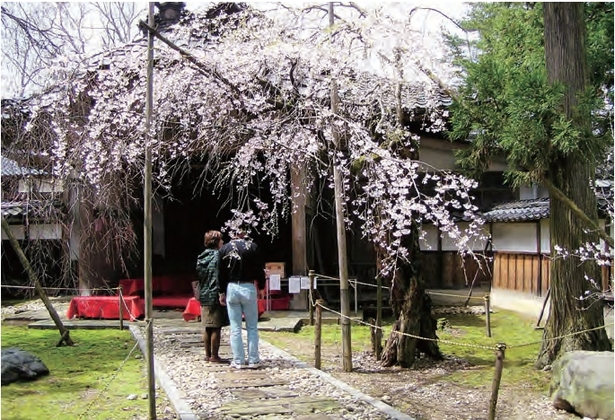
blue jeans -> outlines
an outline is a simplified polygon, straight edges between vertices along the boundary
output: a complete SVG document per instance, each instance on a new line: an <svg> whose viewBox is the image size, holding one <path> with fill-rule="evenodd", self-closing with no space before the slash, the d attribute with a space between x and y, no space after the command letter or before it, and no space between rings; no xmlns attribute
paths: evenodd
<svg viewBox="0 0 615 420"><path fill-rule="evenodd" d="M245 355L242 337L242 315L244 316L246 325L248 346L248 363L260 363L258 344L259 339L258 332L258 297L256 288L253 283L236 283L230 282L227 287L226 300L230 324L230 342L233 355L233 361L238 364L245 364Z"/></svg>

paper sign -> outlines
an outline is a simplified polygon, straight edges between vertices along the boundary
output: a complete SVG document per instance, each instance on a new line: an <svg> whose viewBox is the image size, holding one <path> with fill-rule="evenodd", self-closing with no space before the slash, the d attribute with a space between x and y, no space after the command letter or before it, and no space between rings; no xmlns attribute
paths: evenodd
<svg viewBox="0 0 615 420"><path fill-rule="evenodd" d="M310 285L309 277L301 277L301 289L308 289L309 291Z"/></svg>
<svg viewBox="0 0 615 420"><path fill-rule="evenodd" d="M274 290L278 291L281 290L281 279L279 274L271 274L269 277L269 290Z"/></svg>
<svg viewBox="0 0 615 420"><path fill-rule="evenodd" d="M289 280L289 293L300 293L301 285L301 279L298 277L290 277Z"/></svg>

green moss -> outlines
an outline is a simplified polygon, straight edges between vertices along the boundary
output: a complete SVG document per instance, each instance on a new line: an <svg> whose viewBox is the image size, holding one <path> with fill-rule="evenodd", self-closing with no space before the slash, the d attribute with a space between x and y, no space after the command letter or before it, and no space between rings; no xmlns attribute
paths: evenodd
<svg viewBox="0 0 615 420"><path fill-rule="evenodd" d="M510 311L499 310L491 315L491 324L492 338L486 337L485 319L484 315L446 315L448 326L437 332L439 339L479 346L492 346L501 342L510 346L541 341L542 331L534 329L535 320L526 318ZM444 354L465 359L473 365L471 369L461 370L444 375L437 380L452 382L463 386L480 387L490 387L492 382L495 362L494 350L440 343L440 349ZM551 373L536 370L533 365L541 344L534 344L526 347L511 348L506 351L502 379L502 386L527 388L546 393ZM281 348L288 348L292 353L293 348L313 346L314 327L303 327L299 333L261 332L264 339ZM322 329L322 348L328 348L341 355L341 327L337 325L324 325ZM353 324L351 334L353 351L371 351L370 328L365 326ZM392 327L389 321L384 327L383 338L387 339ZM312 354L299 354L299 358L307 362L313 360Z"/></svg>
<svg viewBox="0 0 615 420"><path fill-rule="evenodd" d="M15 420L51 418L128 419L147 416L148 410L147 399L127 400L126 397L131 394L141 395L147 393L147 384L143 359L134 358L140 353L137 348L128 358L129 351L134 347L134 341L128 331L110 330L71 330L71 337L77 345L71 347L56 347L60 334L55 330L34 330L19 326L2 326L1 337L2 348L18 347L40 358L51 371L49 375L31 382L19 382L2 387L2 418ZM111 380L109 387L103 390Z"/></svg>

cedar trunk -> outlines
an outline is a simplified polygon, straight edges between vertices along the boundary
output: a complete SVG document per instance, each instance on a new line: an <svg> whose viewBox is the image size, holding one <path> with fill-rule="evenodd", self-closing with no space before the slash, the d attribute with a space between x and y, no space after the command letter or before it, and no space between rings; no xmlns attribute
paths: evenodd
<svg viewBox="0 0 615 420"><path fill-rule="evenodd" d="M574 350L589 350L602 351L612 349L604 328L557 339L553 338L605 325L602 303L591 299L581 299L592 287L585 277L599 281L601 273L597 265L592 260L580 264L578 260L557 258L551 263L551 303L549 317L546 323L542 347L535 365L538 369L550 364L564 352ZM545 51L548 76L551 83L563 83L567 88L563 108L569 118L573 119L574 123L588 132L590 116L580 111L578 98L585 92L586 80L585 35L583 3L544 3ZM596 198L588 183L595 178L595 163L585 160L582 156L570 155L553 160L548 176L550 182L559 189L593 220L597 222L597 207ZM596 235L584 232L583 224L579 223L569 206L561 201L552 198L550 204L551 255L555 255L555 244L572 251L587 241L597 241Z"/></svg>

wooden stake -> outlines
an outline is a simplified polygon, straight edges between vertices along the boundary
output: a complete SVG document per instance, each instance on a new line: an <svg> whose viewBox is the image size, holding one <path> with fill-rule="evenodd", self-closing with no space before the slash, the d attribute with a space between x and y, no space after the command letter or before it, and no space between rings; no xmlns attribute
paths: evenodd
<svg viewBox="0 0 615 420"><path fill-rule="evenodd" d="M380 360L382 355L382 329L381 331L382 323L382 278L379 274L377 277L377 292L376 315L376 326L378 327L378 331L376 337L376 345L374 349L375 356L376 360Z"/></svg>
<svg viewBox="0 0 615 420"><path fill-rule="evenodd" d="M314 344L315 353L314 354L314 367L321 370L321 347L322 325L322 308L323 300L319 299L315 303L316 308L316 312Z"/></svg>
<svg viewBox="0 0 615 420"><path fill-rule="evenodd" d="M485 315L486 329L486 333L487 337L491 337L490 314L490 298L488 294L483 297L484 298L485 308Z"/></svg>
<svg viewBox="0 0 615 420"><path fill-rule="evenodd" d="M69 346L75 345L70 336L69 330L64 325L39 281L38 277L35 272L18 242L10 229L8 222L2 217L1 222L2 228L7 236L11 245L15 251L19 259L27 273L30 280L34 285L35 289L39 295L60 333L61 338L57 346L60 346L62 342Z"/></svg>
<svg viewBox="0 0 615 420"><path fill-rule="evenodd" d="M124 309L124 301L122 292L122 288L121 284L118 288L118 294L119 314L119 320L120 330L124 329L123 319Z"/></svg>
<svg viewBox="0 0 615 420"><path fill-rule="evenodd" d="M551 290L550 285L549 287L543 301L543 303L538 319L535 329L539 329L540 327L540 323L543 317L546 306L547 303L550 296L550 292Z"/></svg>
<svg viewBox="0 0 615 420"><path fill-rule="evenodd" d="M314 280L315 274L314 270L309 270L309 294L308 298L309 300L308 304L309 312L309 316L310 326L314 326L314 292L313 294L314 288Z"/></svg>
<svg viewBox="0 0 615 420"><path fill-rule="evenodd" d="M496 353L495 368L494 377L492 385L492 393L489 405L488 416L488 420L495 420L496 407L501 379L503 367L503 363L505 356L506 344L502 343L498 343L496 346Z"/></svg>

